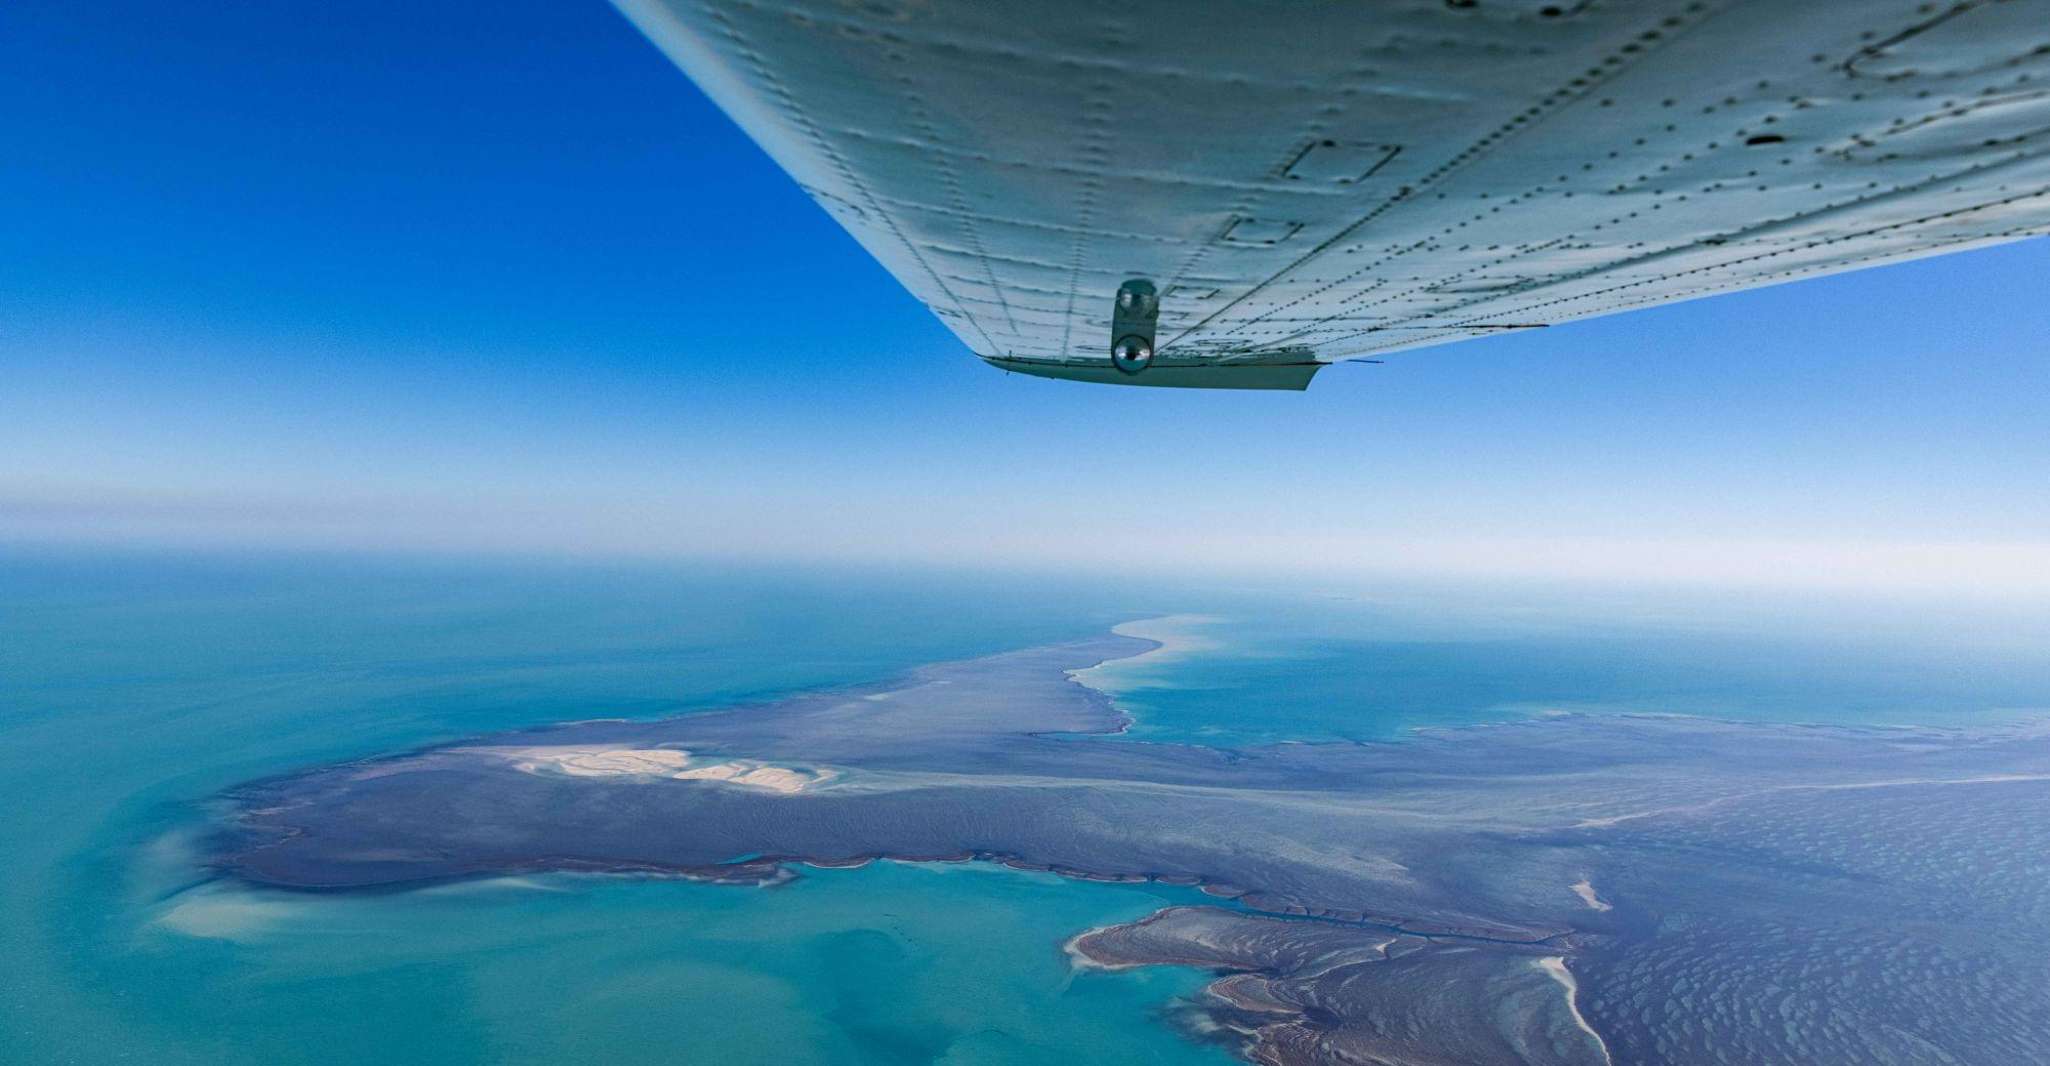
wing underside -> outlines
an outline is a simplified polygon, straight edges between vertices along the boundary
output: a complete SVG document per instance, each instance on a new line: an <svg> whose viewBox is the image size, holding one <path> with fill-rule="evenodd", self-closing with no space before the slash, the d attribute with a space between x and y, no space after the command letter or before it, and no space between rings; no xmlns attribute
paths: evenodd
<svg viewBox="0 0 2050 1066"><path fill-rule="evenodd" d="M622 9L972 351L1004 369L1082 380L1205 387L1302 388L1322 365L2009 240L2050 230L2050 0L1973 0L1941 4L1862 0L1388 0L1384 2L949 2L945 0L617 0ZM1136 278L1159 295L1150 362L1134 373L1112 365L1114 297Z"/></svg>

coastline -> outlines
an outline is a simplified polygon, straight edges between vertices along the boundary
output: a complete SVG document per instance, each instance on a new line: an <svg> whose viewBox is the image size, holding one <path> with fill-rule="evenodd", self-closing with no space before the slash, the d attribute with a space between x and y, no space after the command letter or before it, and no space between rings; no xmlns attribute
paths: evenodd
<svg viewBox="0 0 2050 1066"><path fill-rule="evenodd" d="M1105 735L1119 736L1129 734L1139 719L1119 697L1139 687L1158 681L1144 676L1148 672L1221 647L1221 642L1191 631L1193 627L1215 624L1223 620L1215 616L1198 614L1175 614L1128 621L1113 626L1110 631L1114 635L1152 642L1154 647L1135 655L1111 658L1068 673L1072 680L1100 694L1116 711L1120 718L1119 726Z"/></svg>

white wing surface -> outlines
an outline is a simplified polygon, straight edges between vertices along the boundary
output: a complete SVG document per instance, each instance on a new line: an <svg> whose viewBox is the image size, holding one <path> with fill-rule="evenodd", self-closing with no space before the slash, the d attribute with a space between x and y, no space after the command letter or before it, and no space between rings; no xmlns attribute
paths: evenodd
<svg viewBox="0 0 2050 1066"><path fill-rule="evenodd" d="M1327 364L2050 232L2050 0L1385 0L1378 2L980 0L616 0L638 25L977 355L1008 370L1093 381L1210 387L1301 388ZM1112 359L1114 343L1143 333L1145 342ZM1121 287L1143 296L1117 306Z"/></svg>

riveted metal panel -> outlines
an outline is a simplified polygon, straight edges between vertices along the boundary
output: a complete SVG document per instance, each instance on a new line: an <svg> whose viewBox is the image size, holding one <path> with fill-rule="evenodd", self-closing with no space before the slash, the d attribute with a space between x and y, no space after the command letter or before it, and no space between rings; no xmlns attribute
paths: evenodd
<svg viewBox="0 0 2050 1066"><path fill-rule="evenodd" d="M2050 0L1975 0L1937 5L1891 0L1634 0L1630 3L1398 0L1375 3L1132 0L1114 5L1055 0L990 5L936 0L620 0L616 2L974 352L992 360L1109 370L1108 302L1127 278L1150 278L1162 295L1156 360L1131 383L1169 367L1291 365L1387 353L2024 237L2050 228Z"/></svg>

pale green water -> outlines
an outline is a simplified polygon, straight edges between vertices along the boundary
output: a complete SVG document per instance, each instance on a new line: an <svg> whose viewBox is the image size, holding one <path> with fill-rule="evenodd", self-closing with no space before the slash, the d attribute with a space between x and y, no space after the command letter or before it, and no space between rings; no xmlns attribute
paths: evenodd
<svg viewBox="0 0 2050 1066"><path fill-rule="evenodd" d="M1680 710L1806 720L1978 721L2005 710L2050 705L2050 674L2037 642L1856 640L1805 623L1764 633L1601 615L1405 606L1127 585L911 574L729 575L653 570L344 561L271 562L15 553L0 568L0 1061L30 1063L820 1062L824 1063L1221 1062L1222 1052L1178 1038L1158 1013L1202 980L1188 971L1072 974L1059 944L1082 928L1141 915L1184 893L963 867L807 871L795 884L767 890L567 876L357 898L259 895L206 884L188 849L208 796L253 777L500 729L592 716L655 716L812 687L881 680L917 664L1090 635L1125 620L1181 611L1220 614L1208 651L1141 661L1107 674L1140 718L1132 738L1210 742L1391 737L1414 725L1457 725L1561 706Z"/></svg>

